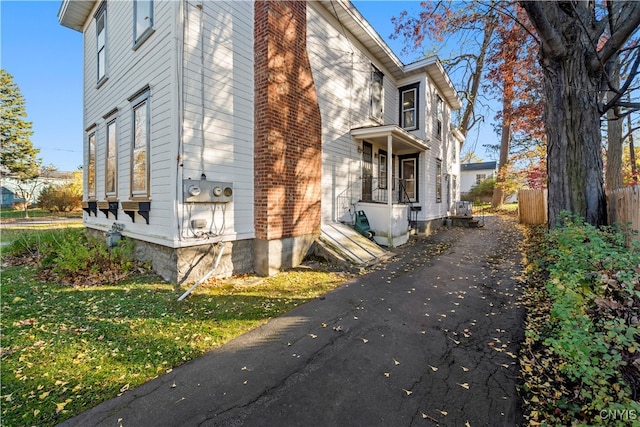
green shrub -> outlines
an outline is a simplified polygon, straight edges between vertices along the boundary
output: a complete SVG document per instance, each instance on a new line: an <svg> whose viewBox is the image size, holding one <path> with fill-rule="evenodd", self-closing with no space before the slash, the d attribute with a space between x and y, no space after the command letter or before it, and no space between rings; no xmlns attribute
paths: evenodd
<svg viewBox="0 0 640 427"><path fill-rule="evenodd" d="M75 285L86 285L110 283L114 283L124 278L134 267L139 265L135 260L134 256L135 242L124 237L115 248L107 248L105 240L87 234L85 229L70 229L49 230L26 233L8 247L7 253L15 257L21 257L26 261L37 262L42 268L42 274L46 277L52 275L62 282Z"/></svg>
<svg viewBox="0 0 640 427"><path fill-rule="evenodd" d="M82 193L74 185L49 185L43 189L38 198L38 206L51 212L67 212L81 209Z"/></svg>
<svg viewBox="0 0 640 427"><path fill-rule="evenodd" d="M544 322L530 322L524 344L541 352L538 356L525 359L523 364L525 392L541 394L527 399L542 403L532 412L531 421L565 425L615 425L616 421L602 416L603 411L632 411L627 413L640 414L640 404L634 400L636 381L627 381L629 377L640 378L640 371L628 362L636 359L640 329L637 320L640 316L640 246L636 245L629 247L625 246L625 235L614 228L599 228L592 226L573 216L564 215L563 226L549 232L545 245L546 256L542 267L548 271L544 298L537 301L549 300L548 316ZM536 377L556 379L553 392L546 390Z"/></svg>

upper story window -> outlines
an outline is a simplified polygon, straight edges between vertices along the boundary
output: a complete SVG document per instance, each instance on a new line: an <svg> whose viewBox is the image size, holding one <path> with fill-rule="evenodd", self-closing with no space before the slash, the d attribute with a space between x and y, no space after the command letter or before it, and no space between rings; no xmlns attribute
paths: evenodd
<svg viewBox="0 0 640 427"><path fill-rule="evenodd" d="M487 175L485 174L476 174L476 185L478 185L487 178Z"/></svg>
<svg viewBox="0 0 640 427"><path fill-rule="evenodd" d="M370 98L371 117L379 121L383 122L383 80L384 76L382 72L372 65L371 67Z"/></svg>
<svg viewBox="0 0 640 427"><path fill-rule="evenodd" d="M443 99L439 96L437 96L437 105L436 109L437 113L437 137L441 137L443 132L444 108Z"/></svg>
<svg viewBox="0 0 640 427"><path fill-rule="evenodd" d="M400 95L400 126L405 129L410 130L418 129L418 117L419 95L419 82L411 85L403 87L399 89Z"/></svg>
<svg viewBox="0 0 640 427"><path fill-rule="evenodd" d="M106 2L103 2L94 16L95 16L96 27L97 67L97 82L100 83L107 78L107 73L107 11Z"/></svg>
<svg viewBox="0 0 640 427"><path fill-rule="evenodd" d="M87 142L88 163L87 166L87 197L90 199L96 199L96 151L95 144L96 132L94 131L89 134Z"/></svg>
<svg viewBox="0 0 640 427"><path fill-rule="evenodd" d="M150 97L149 88L147 87L130 99L133 109L133 131L132 144L131 167L131 193L132 197L148 197L149 193L149 163L150 127Z"/></svg>
<svg viewBox="0 0 640 427"><path fill-rule="evenodd" d="M133 48L136 49L153 33L153 0L133 0L133 35L134 43Z"/></svg>
<svg viewBox="0 0 640 427"><path fill-rule="evenodd" d="M106 128L107 134L106 155L105 192L107 197L112 196L116 196L117 180L117 143L116 122L115 118L108 122Z"/></svg>

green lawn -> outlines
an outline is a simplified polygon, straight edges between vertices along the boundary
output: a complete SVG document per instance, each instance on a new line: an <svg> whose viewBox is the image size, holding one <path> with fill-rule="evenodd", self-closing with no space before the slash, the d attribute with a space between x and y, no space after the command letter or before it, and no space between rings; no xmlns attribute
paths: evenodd
<svg viewBox="0 0 640 427"><path fill-rule="evenodd" d="M52 213L48 211L41 209L33 208L28 210L29 219L56 218L82 218L82 211L59 213ZM25 219L25 214L23 210L9 209L0 209L0 220L20 220Z"/></svg>
<svg viewBox="0 0 640 427"><path fill-rule="evenodd" d="M37 266L4 267L0 278L2 319L1 402L2 426L53 425L155 377L276 317L340 285L346 280L344 275L306 269L291 271L263 279L248 277L232 282L202 285L182 302L176 300L185 291L150 275L140 275L116 285L73 287L40 279Z"/></svg>

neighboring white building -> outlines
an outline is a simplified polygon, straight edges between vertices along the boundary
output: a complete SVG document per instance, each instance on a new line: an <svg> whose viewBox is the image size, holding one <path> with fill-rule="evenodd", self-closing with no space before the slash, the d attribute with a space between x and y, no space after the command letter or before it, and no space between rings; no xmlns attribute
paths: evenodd
<svg viewBox="0 0 640 427"><path fill-rule="evenodd" d="M464 195L470 191L472 187L477 185L484 180L491 177L495 177L497 174L497 162L491 160L490 162L464 163L460 165L460 173L461 177L460 188L460 194Z"/></svg>
<svg viewBox="0 0 640 427"><path fill-rule="evenodd" d="M84 169L85 173L84 224L94 232L108 232L116 223L124 235L137 240L138 256L151 261L155 270L176 284L196 279L210 269L223 243L221 274L255 271L266 275L298 264L321 232L322 224L352 221L355 210L365 210L380 245L395 246L406 242L411 228L425 232L440 225L459 198L461 133L450 125L452 111L462 107L454 87L436 57L404 65L349 1L141 1L63 1L59 14L61 24L84 33Z"/></svg>

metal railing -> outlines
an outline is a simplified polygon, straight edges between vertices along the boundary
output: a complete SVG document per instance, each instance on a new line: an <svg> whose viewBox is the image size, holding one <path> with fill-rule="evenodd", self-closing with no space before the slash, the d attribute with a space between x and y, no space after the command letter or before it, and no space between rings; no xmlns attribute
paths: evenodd
<svg viewBox="0 0 640 427"><path fill-rule="evenodd" d="M382 182L376 178L361 178L354 181L341 193L336 198L336 218L342 222L353 223L355 212L355 207L358 202L379 203L388 203L389 193L386 180ZM393 204L404 204L408 205L408 218L409 224L413 229L417 224L417 212L413 207L412 197L407 190L407 181L399 178L394 178L392 182L391 196ZM348 211L350 218L345 217Z"/></svg>

